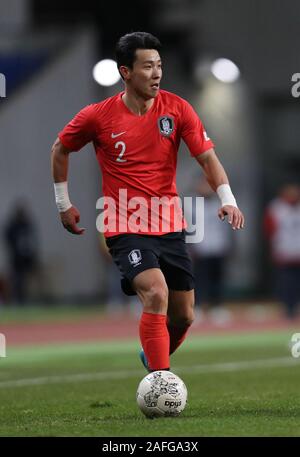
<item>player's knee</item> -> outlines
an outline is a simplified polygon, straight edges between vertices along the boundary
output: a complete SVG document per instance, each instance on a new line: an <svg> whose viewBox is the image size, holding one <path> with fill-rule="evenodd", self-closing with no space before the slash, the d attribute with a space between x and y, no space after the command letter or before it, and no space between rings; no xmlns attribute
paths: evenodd
<svg viewBox="0 0 300 457"><path fill-rule="evenodd" d="M188 310L186 314L182 317L184 318L182 319L185 326L188 327L192 325L194 321L195 316L194 313L194 305L191 305Z"/></svg>
<svg viewBox="0 0 300 457"><path fill-rule="evenodd" d="M145 301L144 305L145 311L149 311L155 313L164 313L167 311L168 297L168 288L162 285L158 285L154 284L149 288L145 294Z"/></svg>
<svg viewBox="0 0 300 457"><path fill-rule="evenodd" d="M193 324L194 320L194 314L193 312L187 316L184 317L181 322L182 326L187 327L189 327Z"/></svg>
<svg viewBox="0 0 300 457"><path fill-rule="evenodd" d="M174 325L175 326L181 327L183 328L187 328L191 326L194 320L194 316L193 314L189 314L189 315L182 316L181 318L175 319L177 320L170 323Z"/></svg>
<svg viewBox="0 0 300 457"><path fill-rule="evenodd" d="M194 311L193 307L189 308L179 315L175 316L169 316L169 324L172 326L187 328L191 326L193 324L194 320Z"/></svg>

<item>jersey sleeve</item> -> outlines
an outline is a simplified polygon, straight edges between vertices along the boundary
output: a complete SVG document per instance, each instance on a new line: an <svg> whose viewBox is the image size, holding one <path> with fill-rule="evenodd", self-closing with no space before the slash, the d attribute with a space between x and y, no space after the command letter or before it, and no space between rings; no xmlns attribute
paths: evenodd
<svg viewBox="0 0 300 457"><path fill-rule="evenodd" d="M181 136L184 141L189 149L191 156L195 157L204 152L214 147L214 143L212 141L208 136L200 119L197 114L189 103L183 100L182 109L181 124Z"/></svg>
<svg viewBox="0 0 300 457"><path fill-rule="evenodd" d="M96 135L95 120L95 114L94 105L89 105L84 108L64 127L62 131L59 132L58 136L62 144L67 148L72 151L77 151L79 150L94 139Z"/></svg>

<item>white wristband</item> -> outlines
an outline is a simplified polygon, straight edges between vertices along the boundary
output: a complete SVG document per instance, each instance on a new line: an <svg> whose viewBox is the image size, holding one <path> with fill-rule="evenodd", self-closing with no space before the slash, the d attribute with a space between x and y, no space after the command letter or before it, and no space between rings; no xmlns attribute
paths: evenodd
<svg viewBox="0 0 300 457"><path fill-rule="evenodd" d="M216 191L220 199L222 207L226 205L237 207L237 204L234 196L229 185L230 184L223 184L219 186L218 187Z"/></svg>
<svg viewBox="0 0 300 457"><path fill-rule="evenodd" d="M68 191L68 185L67 180L66 182L54 183L54 188L56 204L59 212L64 212L71 208L73 206L72 205L69 198Z"/></svg>

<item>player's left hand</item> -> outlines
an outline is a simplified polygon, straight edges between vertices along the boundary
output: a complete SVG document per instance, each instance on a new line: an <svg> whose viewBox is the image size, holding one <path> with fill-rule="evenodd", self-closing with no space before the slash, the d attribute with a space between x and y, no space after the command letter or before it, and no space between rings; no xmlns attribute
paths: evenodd
<svg viewBox="0 0 300 457"><path fill-rule="evenodd" d="M244 227L244 222L245 222L243 213L237 207L229 205L225 205L219 209L218 214L219 218L223 221L224 221L225 217L228 216L228 223L232 225L232 229L234 230L239 229L243 229Z"/></svg>

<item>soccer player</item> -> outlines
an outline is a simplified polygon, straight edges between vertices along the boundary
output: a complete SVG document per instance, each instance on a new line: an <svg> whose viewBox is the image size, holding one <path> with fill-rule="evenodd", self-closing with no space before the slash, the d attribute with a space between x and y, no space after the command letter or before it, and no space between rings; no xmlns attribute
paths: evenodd
<svg viewBox="0 0 300 457"><path fill-rule="evenodd" d="M159 39L148 33L134 32L121 37L116 46L117 65L125 85L125 90L103 101L83 108L59 134L52 148L52 167L56 201L63 226L73 234L82 235L85 229L78 227L80 214L69 198L67 184L69 153L79 150L89 142L93 142L103 178L103 194L108 200L115 202L116 214L105 233L106 241L112 256L122 275L121 283L123 291L129 295L137 294L143 306L139 327L140 338L143 349L141 356L143 363L149 371L170 369L170 356L184 340L188 330L193 321L194 293L194 282L191 261L186 249L184 228L185 224L181 214L181 225L178 231L178 210L170 211L169 228L165 228L163 217L159 211L158 224L152 224L148 217L151 212L153 197L173 201L177 198L176 181L176 170L177 154L181 138L185 141L191 154L202 167L209 183L221 200L218 215L223 221L226 215L233 229L244 228L244 216L237 206L224 169L216 155L212 141L208 138L201 121L189 103L175 94L160 89L162 70ZM142 202L147 209L141 212L140 231L130 230L135 201ZM121 189L125 194L125 202L119 199Z"/></svg>

